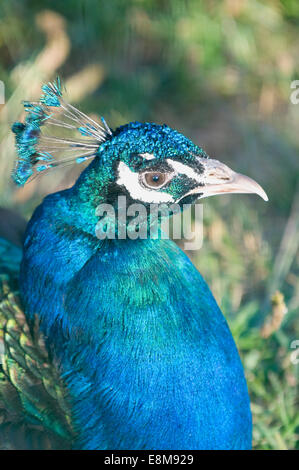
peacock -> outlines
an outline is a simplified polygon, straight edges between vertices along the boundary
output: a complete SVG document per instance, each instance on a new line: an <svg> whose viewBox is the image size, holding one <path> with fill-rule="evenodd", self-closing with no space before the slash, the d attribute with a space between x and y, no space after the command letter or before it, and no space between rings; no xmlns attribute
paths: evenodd
<svg viewBox="0 0 299 470"><path fill-rule="evenodd" d="M219 449L251 449L252 423L248 392L240 357L226 321L205 281L184 252L168 237L163 236L161 222L201 198L224 193L255 193L267 200L265 192L254 180L235 172L219 161L209 158L205 151L179 132L164 124L132 122L112 130L103 118L93 119L65 101L62 82L58 79L43 86L39 102L25 102L26 120L12 124L18 154L12 176L16 184L21 186L40 175L66 165L87 163L73 186L45 197L27 225L11 216L10 234L2 234L0 256L1 285L0 300L1 361L0 376L0 449L170 450ZM128 214L137 205L144 209L134 226L132 218L124 218L119 206L120 198ZM158 205L170 210L154 217L152 209ZM8 212L3 211L2 221L8 219ZM155 236L148 235L154 226Z"/></svg>

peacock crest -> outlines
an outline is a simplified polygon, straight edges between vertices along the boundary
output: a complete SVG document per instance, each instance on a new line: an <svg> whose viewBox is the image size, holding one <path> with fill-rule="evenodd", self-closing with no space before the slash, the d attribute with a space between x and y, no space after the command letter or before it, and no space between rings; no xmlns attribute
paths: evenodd
<svg viewBox="0 0 299 470"><path fill-rule="evenodd" d="M61 81L58 77L54 82L50 82L42 86L42 94L38 102L24 102L26 117L25 122L14 122L12 129L16 136L17 159L12 176L15 183L21 186L30 181L40 174L55 168L75 163L79 164L96 156L100 145L112 136L112 132L102 116L100 124L64 100ZM68 138L64 135L68 132Z"/></svg>

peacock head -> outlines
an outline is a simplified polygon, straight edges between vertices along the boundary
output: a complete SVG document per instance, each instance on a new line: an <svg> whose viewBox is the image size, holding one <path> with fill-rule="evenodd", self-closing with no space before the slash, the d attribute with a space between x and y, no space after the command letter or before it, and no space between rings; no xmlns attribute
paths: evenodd
<svg viewBox="0 0 299 470"><path fill-rule="evenodd" d="M133 122L116 129L109 140L99 148L98 155L105 154L105 160L113 161L113 184L111 194L125 195L130 201L139 202L147 205L155 203L160 204L187 204L194 203L197 199L219 194L230 193L256 193L267 201L267 197L261 186L249 177L236 173L223 163L208 157L204 150L196 145L182 134L166 125L161 125L150 123Z"/></svg>
<svg viewBox="0 0 299 470"><path fill-rule="evenodd" d="M74 186L74 190L94 208L101 203L108 203L114 206L119 196L126 196L126 204L139 203L148 207L154 204L179 205L180 209L186 204L194 203L197 199L219 194L232 193L256 193L267 201L267 196L259 184L250 178L235 172L219 161L209 158L205 152L182 134L166 125L147 123L133 122L120 127L112 131L103 118L100 124L63 100L60 81L56 81L43 86L43 93L39 102L32 103L24 102L27 113L25 123L14 123L13 130L16 135L16 145L18 153L18 159L12 176L18 185L22 185L37 175L60 166L75 162L79 163L91 159L91 164L84 170ZM61 133L55 134L55 129ZM62 137L61 130L65 133Z"/></svg>

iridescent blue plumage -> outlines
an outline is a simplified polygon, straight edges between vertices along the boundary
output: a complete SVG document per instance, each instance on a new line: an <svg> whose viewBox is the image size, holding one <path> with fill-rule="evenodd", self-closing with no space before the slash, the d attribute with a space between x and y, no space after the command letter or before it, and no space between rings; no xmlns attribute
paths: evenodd
<svg viewBox="0 0 299 470"><path fill-rule="evenodd" d="M251 418L247 388L239 355L228 327L207 285L185 254L171 240L129 239L99 240L95 235L97 205L109 201L113 206L121 193L134 202L142 201L147 207L157 194L163 200L182 201L185 196L203 193L209 175L205 166L209 161L203 150L181 134L166 126L148 123L131 123L114 131L98 144L95 157L72 188L48 196L35 212L27 228L20 279L21 293L28 318L38 313L50 352L58 359L71 396L73 417L78 436L73 448L96 449L249 449L251 445ZM161 187L148 186L143 176L155 172L154 185L161 174L168 177Z"/></svg>
<svg viewBox="0 0 299 470"><path fill-rule="evenodd" d="M49 199L37 213L30 225L25 248L21 281L23 299L29 308L27 313L42 312L43 328L49 338L49 345L62 360L62 368L72 394L76 419L81 433L76 446L80 448L139 449L251 448L251 423L248 395L239 356L226 323L210 291L190 261L174 243L167 240L111 241L104 246L83 234L63 232L60 218L66 215L63 209L64 203L55 208L56 228L45 222L55 206L58 197ZM31 241L37 229L41 242Z"/></svg>

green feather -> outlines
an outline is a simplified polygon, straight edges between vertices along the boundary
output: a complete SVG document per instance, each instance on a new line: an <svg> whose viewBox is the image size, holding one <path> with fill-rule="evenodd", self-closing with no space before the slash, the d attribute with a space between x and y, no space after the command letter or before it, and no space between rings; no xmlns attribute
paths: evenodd
<svg viewBox="0 0 299 470"><path fill-rule="evenodd" d="M51 362L37 321L30 328L21 307L17 292L12 292L6 277L2 276L0 288L0 397L0 449L34 449L47 448L52 449L71 448L72 442L75 436L66 389L55 364Z"/></svg>

